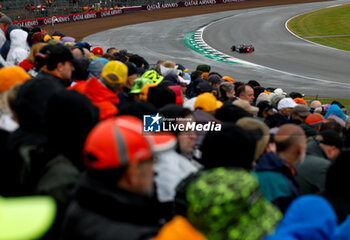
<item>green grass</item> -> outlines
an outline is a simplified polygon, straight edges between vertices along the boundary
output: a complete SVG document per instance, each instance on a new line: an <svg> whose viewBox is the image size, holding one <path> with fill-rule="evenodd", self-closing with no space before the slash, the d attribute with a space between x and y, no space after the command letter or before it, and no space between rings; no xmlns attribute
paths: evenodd
<svg viewBox="0 0 350 240"><path fill-rule="evenodd" d="M317 97L317 99L316 98L316 96L312 97L313 96L305 96L304 98L305 100L309 100L313 101L313 100L318 100L323 104L331 104L332 102L332 101L336 100L343 104L345 108L346 109L347 109L349 115L350 107L350 99L346 99L332 98Z"/></svg>
<svg viewBox="0 0 350 240"><path fill-rule="evenodd" d="M288 23L288 28L297 35L310 41L323 45L339 49L350 51L350 9L350 4L340 6L322 9L304 14L291 19ZM329 104L333 101L336 100L342 103L349 112L350 110L350 99L329 98L317 97L317 100L321 101L322 104ZM306 100L316 100L315 96L308 96L303 98ZM349 35L349 36L334 36L336 35ZM312 37L318 37L316 38L310 38Z"/></svg>
<svg viewBox="0 0 350 240"><path fill-rule="evenodd" d="M345 5L337 6L338 7L327 8L315 11L298 16L294 18L288 22L288 28L297 35L310 41L335 48L350 51L350 7L350 3ZM349 36L335 36L337 35L349 35ZM309 38L317 36L317 38Z"/></svg>

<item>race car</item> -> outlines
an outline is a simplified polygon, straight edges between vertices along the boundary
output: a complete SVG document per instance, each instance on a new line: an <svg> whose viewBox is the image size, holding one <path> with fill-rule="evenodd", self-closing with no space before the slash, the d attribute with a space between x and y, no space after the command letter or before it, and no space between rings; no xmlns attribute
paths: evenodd
<svg viewBox="0 0 350 240"><path fill-rule="evenodd" d="M236 51L240 53L249 53L254 51L255 50L253 45L249 44L241 44L239 45L233 45L231 48L232 51Z"/></svg>

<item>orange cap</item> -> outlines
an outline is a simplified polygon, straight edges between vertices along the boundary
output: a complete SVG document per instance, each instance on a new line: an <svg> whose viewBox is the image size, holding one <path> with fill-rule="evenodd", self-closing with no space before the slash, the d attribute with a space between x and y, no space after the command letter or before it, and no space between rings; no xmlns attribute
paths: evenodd
<svg viewBox="0 0 350 240"><path fill-rule="evenodd" d="M233 84L234 83L234 79L228 76L223 76L222 79Z"/></svg>
<svg viewBox="0 0 350 240"><path fill-rule="evenodd" d="M320 125L320 124L329 122L329 121L324 119L324 118L321 114L315 113L308 115L305 120L305 123L311 126L315 126Z"/></svg>
<svg viewBox="0 0 350 240"><path fill-rule="evenodd" d="M299 104L303 104L307 106L308 106L307 102L302 98L296 98L292 99L297 103Z"/></svg>
<svg viewBox="0 0 350 240"><path fill-rule="evenodd" d="M22 68L18 66L10 66L8 67L4 67L0 69L0 92L2 92L8 90L18 83L22 83L26 81L32 77Z"/></svg>
<svg viewBox="0 0 350 240"><path fill-rule="evenodd" d="M138 163L148 159L155 153L168 150L175 147L176 143L176 137L170 134L158 134L154 133L147 135L142 135L142 130L143 126L142 121L135 117L125 115L123 116L113 117L101 122L96 126L92 130L87 137L83 151L85 163L87 167L99 170L118 168L129 165L129 164Z"/></svg>

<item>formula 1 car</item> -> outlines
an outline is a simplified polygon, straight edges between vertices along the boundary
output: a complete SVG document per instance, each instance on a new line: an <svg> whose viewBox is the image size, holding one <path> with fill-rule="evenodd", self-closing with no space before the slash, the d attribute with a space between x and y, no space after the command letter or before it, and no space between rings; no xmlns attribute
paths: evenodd
<svg viewBox="0 0 350 240"><path fill-rule="evenodd" d="M240 53L249 53L254 51L255 50L253 45L249 44L241 44L239 45L233 45L231 48L232 51L236 51Z"/></svg>

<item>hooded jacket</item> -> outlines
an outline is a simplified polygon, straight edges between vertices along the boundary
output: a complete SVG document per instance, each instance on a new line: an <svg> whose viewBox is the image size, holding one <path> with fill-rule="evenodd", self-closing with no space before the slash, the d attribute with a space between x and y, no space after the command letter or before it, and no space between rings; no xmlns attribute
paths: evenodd
<svg viewBox="0 0 350 240"><path fill-rule="evenodd" d="M73 239L86 240L95 240L99 239L108 240L145 240L155 236L161 227L158 216L154 212L153 200L149 197L137 194L120 189L115 186L108 186L99 181L88 174L84 174L77 185L74 193L73 200L68 207L64 221L61 239L69 240Z"/></svg>
<svg viewBox="0 0 350 240"><path fill-rule="evenodd" d="M294 170L293 166L290 165L284 161L275 154L271 152L262 155L259 159L256 166L255 173L258 179L261 191L266 198L275 205L280 208L281 211L284 212L290 204L298 195L298 187L295 181L293 172Z"/></svg>
<svg viewBox="0 0 350 240"><path fill-rule="evenodd" d="M308 143L307 146L306 156L304 162L296 167L297 174L295 178L299 186L300 195L313 194L323 190L325 186L326 176L327 171L331 163L327 158L324 152L321 148L316 140L315 140Z"/></svg>
<svg viewBox="0 0 350 240"><path fill-rule="evenodd" d="M11 31L15 30L16 29L22 29L19 26L12 24L10 25L9 25L7 29L5 34L6 40L1 49L1 53L0 51L1 56L5 59L7 59L7 56L10 49L11 44L11 40L10 35Z"/></svg>
<svg viewBox="0 0 350 240"><path fill-rule="evenodd" d="M119 99L116 94L105 86L95 77L91 77L88 81L81 81L69 88L71 90L76 90L82 93L88 97L92 102L96 106L100 109L100 120L102 120L112 116L114 116L118 113L117 104L119 103Z"/></svg>
<svg viewBox="0 0 350 240"><path fill-rule="evenodd" d="M333 240L336 234L337 218L333 209L325 198L318 196L307 195L299 198L293 202L287 211L283 219L277 228L274 235L265 238L265 240Z"/></svg>
<svg viewBox="0 0 350 240"><path fill-rule="evenodd" d="M28 33L20 29L13 29L15 30L11 31L10 36L11 42L9 51L7 57L7 62L12 65L17 65L21 62L28 57L29 51L29 50L26 39L27 39Z"/></svg>

